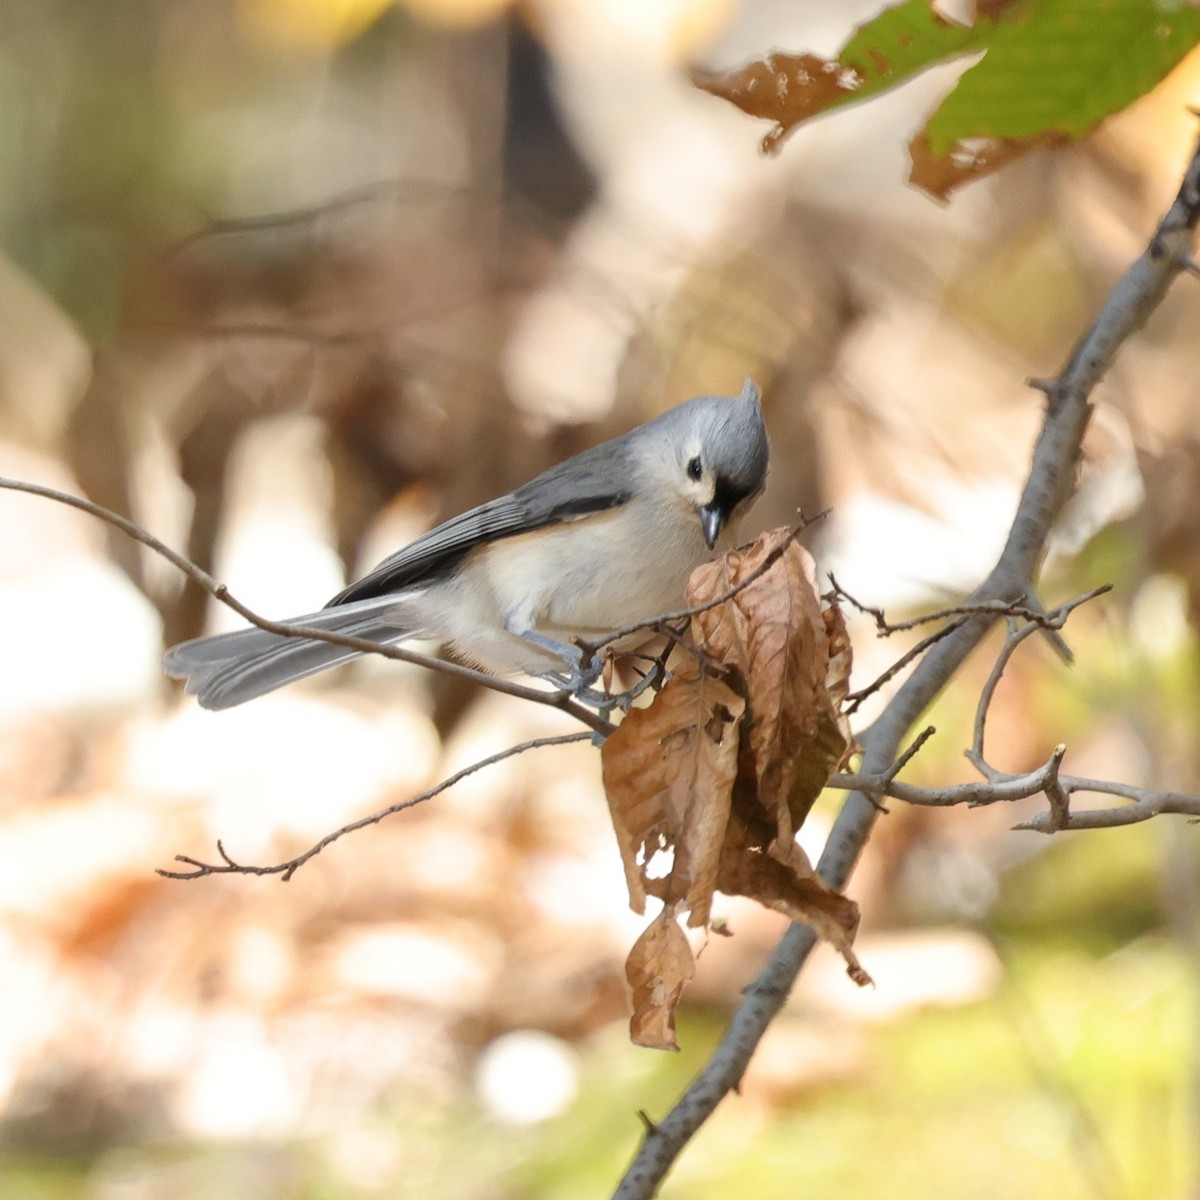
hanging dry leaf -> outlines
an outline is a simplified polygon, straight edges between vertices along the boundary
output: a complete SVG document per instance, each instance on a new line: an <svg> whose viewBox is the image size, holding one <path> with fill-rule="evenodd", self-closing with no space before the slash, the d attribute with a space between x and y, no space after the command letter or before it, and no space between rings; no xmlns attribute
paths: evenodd
<svg viewBox="0 0 1200 1200"><path fill-rule="evenodd" d="M602 749L603 777L634 911L644 912L647 893L689 910L691 924L704 924L708 918L738 764L739 722L746 704L724 681L703 675L691 660L669 679L650 708L632 710ZM669 871L651 875L666 859L672 863Z"/></svg>
<svg viewBox="0 0 1200 1200"><path fill-rule="evenodd" d="M694 959L686 936L676 921L674 909L668 905L634 943L626 962L626 976L632 995L631 1038L637 1044L651 1048L677 1050L674 1015L680 996L694 975Z"/></svg>
<svg viewBox="0 0 1200 1200"><path fill-rule="evenodd" d="M777 842L768 854L768 843L774 842L774 830L764 822L747 821L741 803L736 803L730 818L717 877L717 889L728 895L741 895L811 926L820 937L830 942L844 956L850 976L861 986L872 982L851 949L859 920L859 910L855 902L830 888L816 873L802 848L792 841L783 859Z"/></svg>
<svg viewBox="0 0 1200 1200"><path fill-rule="evenodd" d="M787 530L779 530L694 572L686 596L693 608L734 594L691 619L692 653L683 657L650 708L632 710L602 749L604 778L633 908L643 913L648 894L663 900L666 915L652 924L631 952L627 970L635 991L633 1039L647 1045L673 1045L673 1009L692 971L689 951L685 979L674 931L687 946L674 915L686 911L691 926L708 923L714 890L746 896L807 923L839 949L858 983L868 979L850 949L858 919L857 907L818 878L794 837L817 795L854 746L840 707L849 689L850 645L839 611L822 608L813 561Z"/></svg>
<svg viewBox="0 0 1200 1200"><path fill-rule="evenodd" d="M696 615L692 631L698 645L725 665L737 668L745 682L752 718L746 748L754 763L758 801L773 817L783 855L830 775L843 763L853 745L847 722L840 712L840 702L848 688L850 649L840 614L826 618L818 590L814 561L786 529L766 533L746 551L734 551L695 570L686 593L689 606L702 606L738 587L729 601ZM837 636L836 648L831 639L831 628Z"/></svg>

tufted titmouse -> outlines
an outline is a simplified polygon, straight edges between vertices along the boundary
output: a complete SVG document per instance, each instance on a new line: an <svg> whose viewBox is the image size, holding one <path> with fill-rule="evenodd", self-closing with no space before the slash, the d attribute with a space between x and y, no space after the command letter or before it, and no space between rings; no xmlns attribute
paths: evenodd
<svg viewBox="0 0 1200 1200"><path fill-rule="evenodd" d="M586 685L579 650L569 639L597 640L610 632L680 607L689 573L715 551L736 545L736 523L764 487L769 449L756 385L747 379L739 397L709 396L692 399L626 434L570 458L512 492L447 521L380 563L372 572L334 597L323 610L288 622L388 644L424 637L448 643L460 657L496 674L526 673ZM347 647L251 629L184 642L168 651L163 662L168 675L184 679L203 707L222 710L358 656Z"/></svg>

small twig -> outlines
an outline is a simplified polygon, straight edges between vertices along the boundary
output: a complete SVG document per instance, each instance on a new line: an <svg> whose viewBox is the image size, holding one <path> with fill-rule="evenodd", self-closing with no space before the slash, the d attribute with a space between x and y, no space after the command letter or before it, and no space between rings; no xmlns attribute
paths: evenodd
<svg viewBox="0 0 1200 1200"><path fill-rule="evenodd" d="M1041 631L1054 638L1069 613L1060 607L1048 612L1036 604L999 601L980 603L967 603L925 614L897 623L889 623L883 610L862 604L843 589L830 574L833 597L844 599L860 611L874 619L880 636L885 637L894 632L908 630L931 621L949 619L948 624L928 635L902 655L872 682L848 695L845 711L850 716L868 699L915 661L923 656L931 647L963 626L970 618L982 615L1002 615L1028 622L1026 627L1030 632ZM1111 590L1111 585L1105 585L1088 593L1076 602L1081 603ZM1070 653L1058 640L1055 644L1060 653Z"/></svg>
<svg viewBox="0 0 1200 1200"><path fill-rule="evenodd" d="M895 778L920 751L926 743L936 732L936 728L928 725L914 740L908 748L900 755L896 761L881 777L885 786L890 785Z"/></svg>
<svg viewBox="0 0 1200 1200"><path fill-rule="evenodd" d="M220 864L207 863L187 855L176 855L174 860L191 868L185 872L158 868L157 874L166 878L189 880L217 874L280 875L282 882L288 882L298 869L334 842L348 834L379 823L387 817L432 799L475 772L529 750L587 740L592 735L581 732L530 740L475 762L418 795L405 800L349 823L326 835L301 854L282 862L269 865L252 865L239 863L228 854L221 840L216 841L216 849L222 860Z"/></svg>
<svg viewBox="0 0 1200 1200"><path fill-rule="evenodd" d="M1066 829L1070 815L1070 796L1063 784L1060 772L1061 763L1066 751L1065 744L1060 743L1054 750L1047 765L1048 773L1043 791L1048 799L1051 822L1056 830Z"/></svg>
<svg viewBox="0 0 1200 1200"><path fill-rule="evenodd" d="M962 627L970 619L965 614L956 618L940 629L928 635L903 654L872 682L848 695L844 711L849 715L854 714L869 697L877 692L913 662L922 657L930 648Z"/></svg>
<svg viewBox="0 0 1200 1200"><path fill-rule="evenodd" d="M995 692L1011 658L1016 649L1036 628L1029 625L1020 627L1010 618L1008 634L982 688L976 706L971 747L965 753L967 758L985 778L989 778L995 773L987 763L984 752L984 744L987 719Z"/></svg>
<svg viewBox="0 0 1200 1200"><path fill-rule="evenodd" d="M562 710L596 732L607 736L615 727L574 700L569 689L544 690L524 685L447 660L420 653L399 645L378 643L348 635L264 618L239 601L224 584L218 583L197 565L168 546L135 522L94 502L47 486L0 476L0 488L40 496L75 508L96 517L118 529L164 558L209 594L260 629L281 636L323 641L363 653L412 664L467 680L501 693Z"/></svg>
<svg viewBox="0 0 1200 1200"><path fill-rule="evenodd" d="M857 599L839 584L832 572L828 572L828 578L831 585L831 592L824 595L823 599L843 600L862 614L872 617L875 622L877 630L880 636L887 636L895 629L888 621L884 610L880 607L869 606Z"/></svg>
<svg viewBox="0 0 1200 1200"><path fill-rule="evenodd" d="M876 777L869 779L860 775L836 775L827 786L845 787L850 786L861 790L882 814L889 811L878 798L888 793L895 778L915 756L936 731L935 727L927 726L889 769ZM848 785L845 780L855 780L853 784Z"/></svg>
<svg viewBox="0 0 1200 1200"><path fill-rule="evenodd" d="M1069 617L1078 607L1111 591L1111 585L1104 585L1082 594L1042 614L1041 621L1019 626L1010 618L1008 635L981 690L976 709L971 747L966 752L966 757L985 778L991 778L996 772L986 761L984 742L987 717L997 688L1010 660L1018 647L1032 634L1048 629L1057 631L1061 629Z"/></svg>
<svg viewBox="0 0 1200 1200"><path fill-rule="evenodd" d="M1048 611L1036 604L996 600L981 602L967 602L922 614L897 622L889 622L883 609L866 605L856 599L843 589L830 573L829 578L833 586L830 594L849 603L855 608L874 619L880 636L885 637L940 620L981 615L1008 616L1018 618L1046 631L1055 631L1061 628L1064 618L1059 615L1059 609ZM1111 585L1105 585L1087 594L1087 600L1111 590Z"/></svg>

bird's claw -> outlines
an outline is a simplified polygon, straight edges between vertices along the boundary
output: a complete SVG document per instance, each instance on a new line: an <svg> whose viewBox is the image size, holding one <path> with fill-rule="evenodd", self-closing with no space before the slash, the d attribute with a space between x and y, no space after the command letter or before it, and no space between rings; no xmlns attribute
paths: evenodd
<svg viewBox="0 0 1200 1200"><path fill-rule="evenodd" d="M584 650L579 645L562 643L531 631L521 635L535 645L552 653L563 661L566 670L545 672L543 677L571 695L573 699L596 710L605 720L614 709L627 713L636 700L649 688L658 688L668 676L662 661L654 661L649 671L630 688L616 694L593 686L602 674L604 664L593 654L589 653L586 658Z"/></svg>
<svg viewBox="0 0 1200 1200"><path fill-rule="evenodd" d="M648 672L631 687L621 692L613 693L588 686L573 691L573 698L582 703L597 710L600 715L606 719L615 708L627 713L637 699L649 688L658 688L667 677L667 673L662 663L656 661Z"/></svg>

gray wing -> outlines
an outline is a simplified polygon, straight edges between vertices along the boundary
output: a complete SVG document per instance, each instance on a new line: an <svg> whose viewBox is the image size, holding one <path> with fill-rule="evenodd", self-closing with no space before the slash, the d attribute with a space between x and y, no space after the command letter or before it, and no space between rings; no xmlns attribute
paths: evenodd
<svg viewBox="0 0 1200 1200"><path fill-rule="evenodd" d="M327 603L327 608L377 597L440 578L452 570L472 549L491 542L610 509L629 500L627 435L586 451L546 471L518 489L449 520L383 561L369 574L346 588Z"/></svg>

